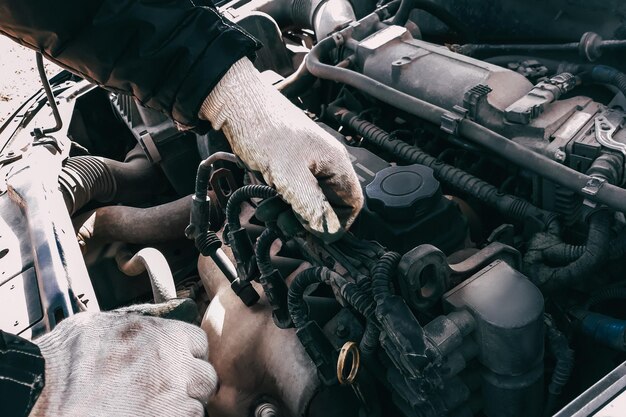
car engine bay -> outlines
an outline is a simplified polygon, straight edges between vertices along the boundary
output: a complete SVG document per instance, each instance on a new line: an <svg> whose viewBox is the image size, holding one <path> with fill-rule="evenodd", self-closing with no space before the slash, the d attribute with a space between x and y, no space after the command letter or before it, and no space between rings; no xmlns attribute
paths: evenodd
<svg viewBox="0 0 626 417"><path fill-rule="evenodd" d="M220 378L220 389L207 408L209 416L405 416L496 417L549 416L592 415L625 388L626 328L624 261L626 257L626 7L619 1L556 0L552 2L383 0L234 0L218 2L219 10L263 43L254 62L261 75L347 148L365 196L365 206L353 226L341 239L330 244L307 232L282 198L234 155L222 133L180 130L171 120L125 96L99 88L65 71L54 77L0 128L2 182L0 186L0 329L32 339L47 332L66 316L85 310L109 310L140 302L159 302L178 297L194 299L200 312L197 322L209 336L210 358ZM597 387L591 397L579 396L592 386ZM597 404L581 414L591 399Z"/></svg>

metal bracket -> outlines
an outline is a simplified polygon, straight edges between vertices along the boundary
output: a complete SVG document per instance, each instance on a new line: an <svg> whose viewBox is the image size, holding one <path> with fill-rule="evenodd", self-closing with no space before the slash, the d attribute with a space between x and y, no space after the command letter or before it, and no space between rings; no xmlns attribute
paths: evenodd
<svg viewBox="0 0 626 417"><path fill-rule="evenodd" d="M58 142L55 138L47 136L42 136L33 142L32 146L38 146L49 145L53 147L58 153L59 153L63 152Z"/></svg>
<svg viewBox="0 0 626 417"><path fill-rule="evenodd" d="M595 136L597 141L603 146L610 149L615 150L621 152L626 158L626 144L621 143L614 140L613 136L617 129L607 118L603 116L595 117Z"/></svg>
<svg viewBox="0 0 626 417"><path fill-rule="evenodd" d="M10 151L5 154L0 154L0 166L14 162L22 158L22 153L18 153L13 151Z"/></svg>
<svg viewBox="0 0 626 417"><path fill-rule="evenodd" d="M148 131L143 131L140 135L140 143L145 152L148 156L152 163L156 163L160 162L162 158L156 145L154 140Z"/></svg>
<svg viewBox="0 0 626 417"><path fill-rule="evenodd" d="M598 193L601 187L606 183L606 179L598 177L591 177L584 187L581 191L585 194L587 195L594 196Z"/></svg>
<svg viewBox="0 0 626 417"><path fill-rule="evenodd" d="M440 128L445 132L453 135L457 135L458 131L459 125L463 119L465 119L469 111L461 106L455 105L452 113L446 113L441 116L441 123Z"/></svg>

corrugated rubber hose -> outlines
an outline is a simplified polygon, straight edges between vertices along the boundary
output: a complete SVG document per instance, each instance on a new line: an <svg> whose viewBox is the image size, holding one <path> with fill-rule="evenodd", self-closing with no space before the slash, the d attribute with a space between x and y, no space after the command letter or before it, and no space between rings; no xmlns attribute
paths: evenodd
<svg viewBox="0 0 626 417"><path fill-rule="evenodd" d="M91 156L78 156L68 158L59 176L59 187L71 215L93 200L104 203L111 202L135 202L143 200L157 192L159 188L155 186L159 178L157 169L151 164L141 148L137 147L126 156L125 163L106 158Z"/></svg>

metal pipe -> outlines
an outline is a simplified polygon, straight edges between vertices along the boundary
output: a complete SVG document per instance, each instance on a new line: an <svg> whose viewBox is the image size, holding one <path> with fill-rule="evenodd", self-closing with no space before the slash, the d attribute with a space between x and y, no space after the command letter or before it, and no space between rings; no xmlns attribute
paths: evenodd
<svg viewBox="0 0 626 417"><path fill-rule="evenodd" d="M48 134L60 131L63 126L63 124L58 108L56 104L56 99L53 93L46 74L45 69L43 62L43 58L41 53L37 52L36 55L36 63L38 71L47 99L52 111L53 116L55 120L55 126L51 128L43 129L41 132L44 136Z"/></svg>

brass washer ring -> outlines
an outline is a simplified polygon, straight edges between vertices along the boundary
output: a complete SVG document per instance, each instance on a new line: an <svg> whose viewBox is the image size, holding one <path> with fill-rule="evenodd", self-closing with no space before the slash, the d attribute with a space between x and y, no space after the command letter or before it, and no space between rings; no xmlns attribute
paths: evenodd
<svg viewBox="0 0 626 417"><path fill-rule="evenodd" d="M351 341L347 341L342 347L339 353L337 364L337 376L338 380L341 385L352 385L356 379L360 366L360 353L357 344ZM352 365L349 374L344 377L344 367L351 354L352 358Z"/></svg>

